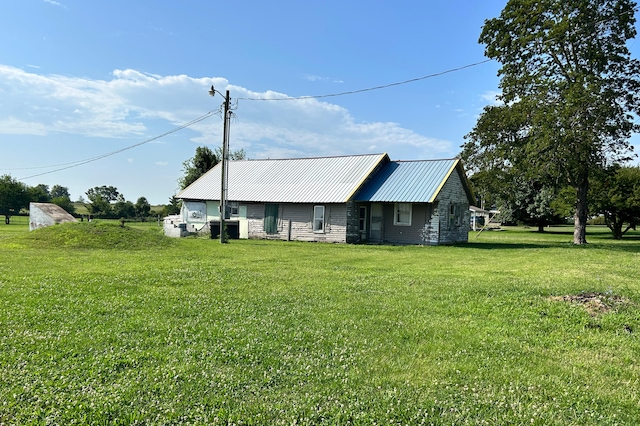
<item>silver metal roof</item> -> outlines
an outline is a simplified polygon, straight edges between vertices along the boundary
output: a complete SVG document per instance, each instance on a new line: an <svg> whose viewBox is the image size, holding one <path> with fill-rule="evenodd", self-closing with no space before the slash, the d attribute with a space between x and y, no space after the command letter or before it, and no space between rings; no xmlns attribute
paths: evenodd
<svg viewBox="0 0 640 426"><path fill-rule="evenodd" d="M459 163L459 159L447 159L445 160L395 161L387 163L358 193L355 198L356 201L385 202L408 202L415 203L422 202L429 203L434 201L445 182Z"/></svg>
<svg viewBox="0 0 640 426"><path fill-rule="evenodd" d="M228 161L228 201L243 201L285 203L342 203L348 201L380 162L389 158L386 154L290 159ZM202 200L219 200L221 188L221 163L212 169L178 194L176 198Z"/></svg>

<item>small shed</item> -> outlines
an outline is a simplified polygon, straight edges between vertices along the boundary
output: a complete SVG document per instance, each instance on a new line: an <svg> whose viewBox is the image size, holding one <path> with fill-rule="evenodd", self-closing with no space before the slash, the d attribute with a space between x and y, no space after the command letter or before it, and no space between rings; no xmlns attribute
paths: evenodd
<svg viewBox="0 0 640 426"><path fill-rule="evenodd" d="M30 215L29 226L30 231L44 227L67 222L76 222L77 220L65 210L56 204L48 203L37 203L31 202L29 208Z"/></svg>
<svg viewBox="0 0 640 426"><path fill-rule="evenodd" d="M498 214L499 214L499 210L485 210L481 208L474 206L470 206L469 209L471 216L470 228L474 231L481 229L495 229L500 228L501 223L495 219Z"/></svg>

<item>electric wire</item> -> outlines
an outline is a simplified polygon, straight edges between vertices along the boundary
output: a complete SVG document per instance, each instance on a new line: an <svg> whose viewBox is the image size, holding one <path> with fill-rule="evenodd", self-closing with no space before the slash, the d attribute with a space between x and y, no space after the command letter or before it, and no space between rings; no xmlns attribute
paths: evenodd
<svg viewBox="0 0 640 426"><path fill-rule="evenodd" d="M391 87L398 86L440 76L473 67L492 61L492 59L487 59L482 61L473 63L439 72L398 82L366 88L336 93L319 95L314 95L294 97L278 98L246 98L242 97L236 99L238 100L255 101L289 101L309 99L316 99L332 97L336 97L355 94L383 89Z"/></svg>
<svg viewBox="0 0 640 426"><path fill-rule="evenodd" d="M56 169L20 178L20 180L24 180L49 174L87 164L137 147L169 135L199 122L219 112L210 111L205 114L183 125L162 134L133 145L128 146L121 149L86 159L72 162L53 165L18 168L7 168L2 170L29 170L50 168L57 167ZM487 59L482 61L474 63L428 75L411 79L368 88L338 93L310 96L305 96L293 98L270 99L262 98L236 98L236 101L241 100L251 100L255 101L262 100L294 100L320 98L335 97L377 90L406 84L451 73L473 67L491 61L491 59Z"/></svg>
<svg viewBox="0 0 640 426"><path fill-rule="evenodd" d="M310 99L318 99L350 95L383 89L412 83L475 67L494 60L490 58L481 61L468 64L462 66L423 76L402 81L360 89L335 93L294 97L274 98L258 98L242 97L236 98L236 101L242 100L251 101L290 101ZM134 148L164 137L197 123L213 115L214 111L210 111L205 114L183 125L162 134L133 145L114 151L87 159L74 162L55 165L8 169L2 170L18 170L39 169L55 167L61 167L53 170L21 178L23 180L48 174L72 168L102 159ZM618 15L618 17L631 12L635 13L639 10L635 7L632 11L624 12ZM609 19L604 19L594 22L599 23ZM546 40L546 44L552 40Z"/></svg>
<svg viewBox="0 0 640 426"><path fill-rule="evenodd" d="M20 178L19 180L24 180L53 173L64 170L77 167L86 164L103 159L154 141L191 126L215 114L216 112L210 111L205 114L184 124L166 132L143 141L117 150L94 157L74 162L50 166L45 166L33 167L30 169L42 168L59 167L57 169Z"/></svg>

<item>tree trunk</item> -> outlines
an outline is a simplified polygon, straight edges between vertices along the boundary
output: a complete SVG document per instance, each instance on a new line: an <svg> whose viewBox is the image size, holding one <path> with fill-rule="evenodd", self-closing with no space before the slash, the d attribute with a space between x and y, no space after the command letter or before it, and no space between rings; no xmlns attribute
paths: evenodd
<svg viewBox="0 0 640 426"><path fill-rule="evenodd" d="M624 224L622 220L619 220L619 217L615 214L613 214L606 212L604 214L606 226L610 229L612 233L613 239L621 239L623 234L622 228Z"/></svg>
<svg viewBox="0 0 640 426"><path fill-rule="evenodd" d="M10 224L10 217L9 215L5 215L5 224L8 225Z"/></svg>
<svg viewBox="0 0 640 426"><path fill-rule="evenodd" d="M574 234L573 243L577 245L587 244L586 237L587 214L588 210L587 198L588 188L588 176L583 176L578 180L578 184L576 190L577 199L576 204L576 211L574 217Z"/></svg>
<svg viewBox="0 0 640 426"><path fill-rule="evenodd" d="M622 226L623 226L622 222L617 222L614 224L614 228L612 229L613 233L613 239L619 240L622 239L623 232L622 230Z"/></svg>
<svg viewBox="0 0 640 426"><path fill-rule="evenodd" d="M544 225L545 227L544 223L538 223L538 232L544 232Z"/></svg>

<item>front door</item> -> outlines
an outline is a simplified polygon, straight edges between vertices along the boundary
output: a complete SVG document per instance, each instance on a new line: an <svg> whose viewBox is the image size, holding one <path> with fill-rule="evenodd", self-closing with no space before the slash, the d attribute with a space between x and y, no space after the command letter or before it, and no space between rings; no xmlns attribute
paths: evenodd
<svg viewBox="0 0 640 426"><path fill-rule="evenodd" d="M370 241L375 242L383 242L383 205L379 203L375 203L371 205L371 209L370 232Z"/></svg>

